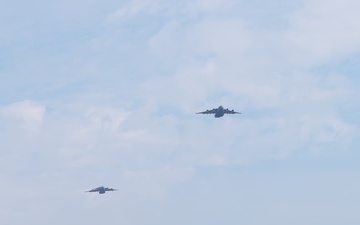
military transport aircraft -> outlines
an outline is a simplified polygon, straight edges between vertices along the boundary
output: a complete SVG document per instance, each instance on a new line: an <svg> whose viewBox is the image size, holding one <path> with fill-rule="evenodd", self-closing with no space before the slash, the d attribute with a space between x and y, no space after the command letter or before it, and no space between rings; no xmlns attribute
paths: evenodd
<svg viewBox="0 0 360 225"><path fill-rule="evenodd" d="M215 108L211 110L207 110L202 112L195 113L198 114L214 114L215 118L217 118L221 117L225 114L242 114L239 112L237 112L233 110L229 110L228 108L225 109L221 106L217 107L219 108Z"/></svg>
<svg viewBox="0 0 360 225"><path fill-rule="evenodd" d="M102 186L100 187L99 187L92 189L88 191L85 192L98 192L99 194L103 194L107 191L118 191L117 189L109 188L107 188Z"/></svg>

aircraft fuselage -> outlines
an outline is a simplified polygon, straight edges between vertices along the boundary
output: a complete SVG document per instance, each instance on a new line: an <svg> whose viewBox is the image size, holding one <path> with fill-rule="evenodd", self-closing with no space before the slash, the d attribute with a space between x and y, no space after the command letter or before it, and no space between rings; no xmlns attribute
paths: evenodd
<svg viewBox="0 0 360 225"><path fill-rule="evenodd" d="M224 114L224 108L221 106L219 106L216 110L216 112L214 116L215 118L219 118L223 116Z"/></svg>
<svg viewBox="0 0 360 225"><path fill-rule="evenodd" d="M100 187L99 190L99 194L104 194L106 191L104 187Z"/></svg>

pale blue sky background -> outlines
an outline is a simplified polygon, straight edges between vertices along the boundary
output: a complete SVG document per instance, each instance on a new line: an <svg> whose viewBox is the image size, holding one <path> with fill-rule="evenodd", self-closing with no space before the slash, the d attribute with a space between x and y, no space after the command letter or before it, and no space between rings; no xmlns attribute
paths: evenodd
<svg viewBox="0 0 360 225"><path fill-rule="evenodd" d="M109 223L135 225L147 224L160 225L213 225L218 224L291 225L359 225L360 189L359 116L360 26L359 1L352 0L240 1L201 0L167 1L158 0L102 1L33 1L31 6L27 1L2 1L0 13L0 174L2 189L0 205L0 224L14 225L73 224L90 224ZM211 116L195 115L195 112L220 106L244 112L240 115L229 115L217 120ZM101 185L118 188L119 192L102 195L83 192Z"/></svg>

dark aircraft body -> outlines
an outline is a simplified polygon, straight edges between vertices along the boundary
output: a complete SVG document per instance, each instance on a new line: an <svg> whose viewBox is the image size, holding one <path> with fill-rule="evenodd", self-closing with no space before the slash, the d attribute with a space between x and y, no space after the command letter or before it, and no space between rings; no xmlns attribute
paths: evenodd
<svg viewBox="0 0 360 225"><path fill-rule="evenodd" d="M107 191L117 191L117 189L109 188L107 188L102 186L100 187L99 187L92 189L86 192L98 192L99 194L103 194Z"/></svg>
<svg viewBox="0 0 360 225"><path fill-rule="evenodd" d="M234 110L230 110L227 108L225 109L221 106L217 107L219 108L215 108L211 110L207 110L202 112L195 113L198 114L214 114L215 119L216 118L219 118L223 116L225 114L242 114L239 112L235 112Z"/></svg>

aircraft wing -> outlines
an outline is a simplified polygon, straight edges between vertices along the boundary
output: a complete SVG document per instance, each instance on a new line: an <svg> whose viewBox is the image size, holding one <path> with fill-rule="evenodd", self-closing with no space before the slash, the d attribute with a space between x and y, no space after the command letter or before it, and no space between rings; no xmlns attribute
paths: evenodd
<svg viewBox="0 0 360 225"><path fill-rule="evenodd" d="M95 189L92 189L88 191L85 192L98 192L100 190L97 188L93 188Z"/></svg>
<svg viewBox="0 0 360 225"><path fill-rule="evenodd" d="M105 191L119 191L117 189L109 188L105 188Z"/></svg>
<svg viewBox="0 0 360 225"><path fill-rule="evenodd" d="M226 114L242 114L239 112L237 112L233 110L225 109L224 112Z"/></svg>
<svg viewBox="0 0 360 225"><path fill-rule="evenodd" d="M215 114L216 113L216 109L211 109L213 110L207 110L202 112L198 112L195 114Z"/></svg>

